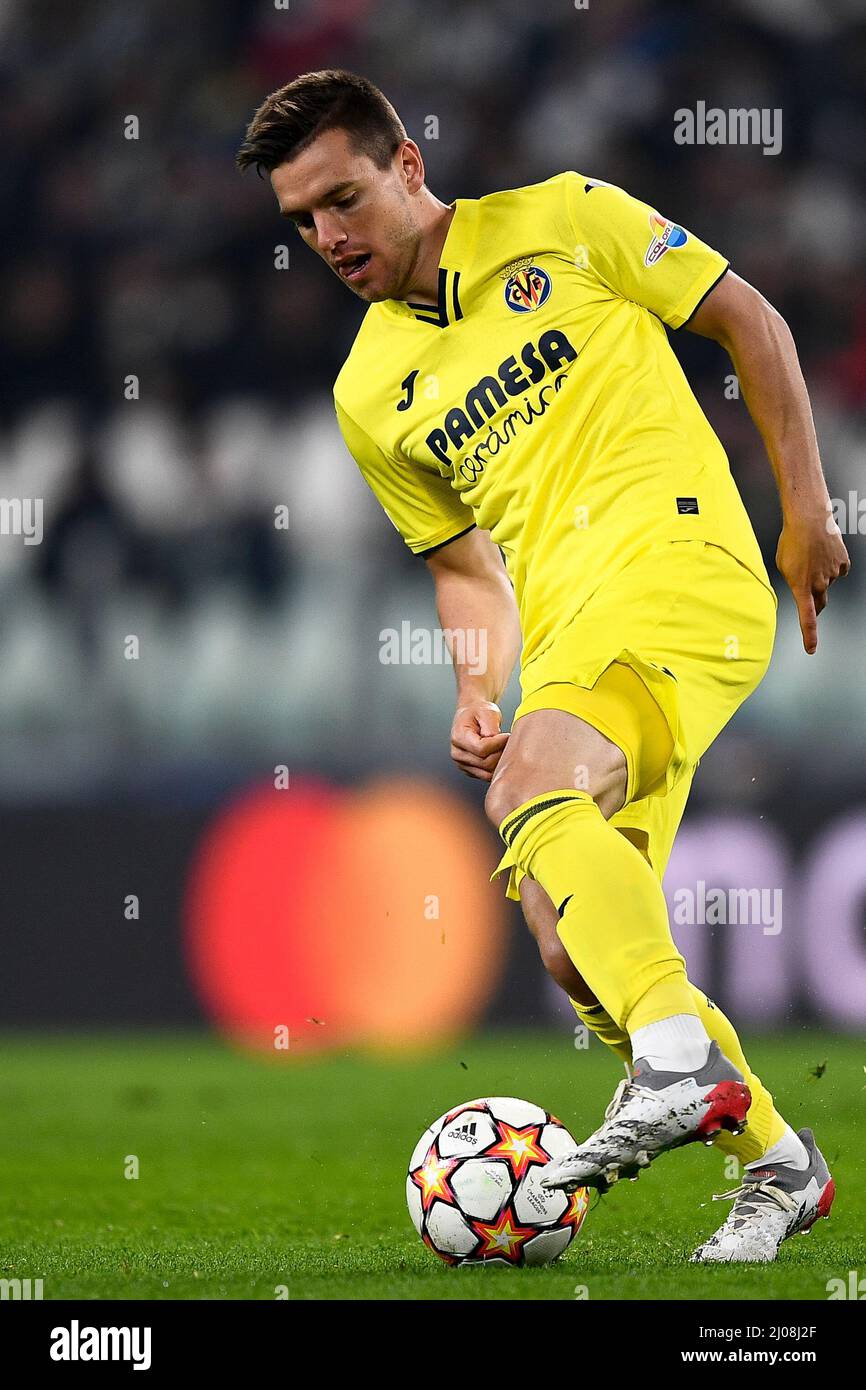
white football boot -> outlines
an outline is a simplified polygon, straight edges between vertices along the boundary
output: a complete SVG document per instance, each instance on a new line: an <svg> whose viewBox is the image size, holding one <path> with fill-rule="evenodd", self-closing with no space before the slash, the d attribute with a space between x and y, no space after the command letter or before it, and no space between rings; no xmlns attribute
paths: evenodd
<svg viewBox="0 0 866 1390"><path fill-rule="evenodd" d="M774 1261L783 1241L798 1233L807 1234L819 1216L828 1219L835 1194L835 1186L827 1165L810 1129L804 1127L798 1135L809 1155L809 1167L800 1171L788 1165L774 1164L767 1168L745 1169L742 1184L728 1192L716 1195L713 1200L734 1200L734 1206L722 1226L694 1252L690 1262L709 1262Z"/></svg>
<svg viewBox="0 0 866 1390"><path fill-rule="evenodd" d="M591 1185L605 1192L622 1177L634 1178L660 1154L689 1142L702 1141L709 1144L722 1127L736 1134L743 1131L752 1096L741 1074L712 1041L705 1066L692 1073L658 1071L643 1058L635 1060L632 1076L620 1083L605 1113L605 1122L573 1152L545 1166L540 1179L542 1187L570 1190Z"/></svg>

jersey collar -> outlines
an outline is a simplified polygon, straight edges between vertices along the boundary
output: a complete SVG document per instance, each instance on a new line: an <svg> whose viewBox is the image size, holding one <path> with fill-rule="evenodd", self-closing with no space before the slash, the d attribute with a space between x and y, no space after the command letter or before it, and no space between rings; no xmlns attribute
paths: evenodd
<svg viewBox="0 0 866 1390"><path fill-rule="evenodd" d="M464 314L461 298L461 275L465 275L474 250L477 228L478 200L457 198L451 205L455 210L440 254L438 277L438 306L414 304L410 301L388 301L398 312L437 327L444 328L461 320Z"/></svg>

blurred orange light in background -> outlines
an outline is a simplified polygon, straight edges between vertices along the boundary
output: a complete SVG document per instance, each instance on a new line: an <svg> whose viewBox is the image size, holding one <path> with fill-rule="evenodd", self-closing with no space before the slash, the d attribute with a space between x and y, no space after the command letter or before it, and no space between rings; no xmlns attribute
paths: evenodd
<svg viewBox="0 0 866 1390"><path fill-rule="evenodd" d="M221 812L204 837L190 871L185 914L187 953L193 981L204 1007L220 1028L247 1044L273 1049L277 1029L288 1028L290 1052L357 1043L385 1047L439 1042L462 1031L478 1019L500 978L506 948L502 888L487 882L497 861L496 842L480 816L443 788L413 779L383 779L359 790L339 790L313 781L281 792L266 786L241 796Z"/></svg>

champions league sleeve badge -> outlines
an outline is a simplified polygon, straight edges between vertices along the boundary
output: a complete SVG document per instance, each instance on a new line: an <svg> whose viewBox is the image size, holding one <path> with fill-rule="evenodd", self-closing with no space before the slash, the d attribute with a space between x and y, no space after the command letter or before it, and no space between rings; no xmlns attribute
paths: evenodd
<svg viewBox="0 0 866 1390"><path fill-rule="evenodd" d="M644 256L644 264L649 267L657 263L666 252L671 249L676 249L684 245L688 239L688 235L682 227L662 217L657 212L651 212L649 218L653 236Z"/></svg>

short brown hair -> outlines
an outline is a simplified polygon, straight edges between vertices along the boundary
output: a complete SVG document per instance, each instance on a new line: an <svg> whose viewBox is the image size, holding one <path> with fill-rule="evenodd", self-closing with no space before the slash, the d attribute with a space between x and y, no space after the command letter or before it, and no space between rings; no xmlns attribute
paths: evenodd
<svg viewBox="0 0 866 1390"><path fill-rule="evenodd" d="M322 132L335 128L345 129L352 138L355 149L367 154L379 168L385 168L406 136L405 128L393 107L378 87L365 78L340 68L305 73L269 95L254 114L236 158L237 166L243 170L253 165L260 175L263 169L268 172L299 154Z"/></svg>

